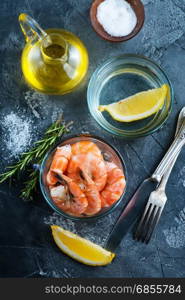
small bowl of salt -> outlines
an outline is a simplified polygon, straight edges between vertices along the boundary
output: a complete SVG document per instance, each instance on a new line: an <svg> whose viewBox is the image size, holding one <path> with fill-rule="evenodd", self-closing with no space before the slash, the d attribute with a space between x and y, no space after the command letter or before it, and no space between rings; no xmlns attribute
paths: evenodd
<svg viewBox="0 0 185 300"><path fill-rule="evenodd" d="M134 37L141 29L144 23L145 15L144 10L144 6L140 0L94 0L94 1L91 7L90 12L91 23L94 29L98 35L102 38L111 42L121 42L126 41Z"/></svg>

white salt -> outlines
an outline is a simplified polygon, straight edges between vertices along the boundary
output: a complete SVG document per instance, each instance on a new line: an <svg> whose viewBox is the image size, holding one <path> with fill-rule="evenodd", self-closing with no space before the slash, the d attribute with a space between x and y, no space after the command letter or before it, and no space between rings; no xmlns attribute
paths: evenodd
<svg viewBox="0 0 185 300"><path fill-rule="evenodd" d="M6 142L6 147L9 153L9 157L17 157L29 147L32 140L31 134L32 132L32 125L30 120L25 118L26 117L21 117L17 115L13 112L9 113L11 114L6 115L3 119L1 124L4 135L4 142Z"/></svg>
<svg viewBox="0 0 185 300"><path fill-rule="evenodd" d="M69 219L67 219L54 212L52 215L44 217L44 223L48 225L57 225L62 227L67 230L79 235L82 237L102 246L104 246L106 240L115 221L114 217L111 215L109 215L101 219L96 220L96 222L76 222Z"/></svg>
<svg viewBox="0 0 185 300"><path fill-rule="evenodd" d="M52 113L50 114L52 123L54 123L63 112L65 110L64 103L60 107L58 102L50 101L48 101L48 96L44 94L41 94L37 92L32 90L28 90L27 92L26 90L24 97L33 115L38 119L47 119L48 113L49 110Z"/></svg>
<svg viewBox="0 0 185 300"><path fill-rule="evenodd" d="M48 110L47 103L47 96L42 94L37 93L36 91L32 91L28 90L25 94L25 100L27 101L28 105L30 108L33 114L37 119L41 118L40 111L43 112L43 110L47 108Z"/></svg>
<svg viewBox="0 0 185 300"><path fill-rule="evenodd" d="M137 18L134 11L131 6L127 1L123 0L105 0L98 6L97 13L97 17L98 21L109 35L116 37L120 37L125 36L131 33L135 27L137 23Z"/></svg>

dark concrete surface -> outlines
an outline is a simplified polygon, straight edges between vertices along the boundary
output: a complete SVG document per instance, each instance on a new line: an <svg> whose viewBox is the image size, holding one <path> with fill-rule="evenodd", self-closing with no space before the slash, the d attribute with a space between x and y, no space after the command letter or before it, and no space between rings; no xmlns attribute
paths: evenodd
<svg viewBox="0 0 185 300"><path fill-rule="evenodd" d="M146 19L142 31L134 38L126 43L112 44L100 39L93 30L90 24L89 15L90 0L20 0L16 1L2 0L0 8L0 65L0 92L0 128L1 132L0 163L1 173L7 165L17 160L12 149L6 145L10 142L11 132L5 132L4 118L12 113L27 121L31 127L31 133L28 148L37 140L47 126L63 111L66 120L74 120L73 133L88 132L102 137L114 145L122 154L127 166L129 182L125 200L128 201L138 184L153 171L167 149L174 134L175 125L178 113L184 104L185 80L185 0L143 0L145 7ZM113 263L105 267L93 268L77 263L66 256L58 249L52 239L49 224L57 224L103 245L106 236L110 231L117 217L121 211L122 205L112 214L93 223L76 223L61 217L52 211L38 191L33 202L25 203L18 197L21 186L21 180L15 180L11 186L7 183L0 185L0 277L185 277L185 152L183 151L178 160L169 181L167 188L168 201L159 224L151 241L147 246L134 241L130 233L125 237L117 250L117 256ZM172 112L168 120L162 129L152 135L129 142L110 135L101 129L91 117L88 111L86 99L86 93L88 81L95 69L109 57L124 53L132 53L143 54L151 58L161 65L168 75L173 85L175 93L175 100ZM40 95L32 90L25 84L20 67L20 61L21 51L24 45L24 39L18 23L18 15L22 12L27 13L36 19L43 28L60 27L76 33L84 42L89 52L90 66L85 84L77 91L71 94L59 97Z"/></svg>

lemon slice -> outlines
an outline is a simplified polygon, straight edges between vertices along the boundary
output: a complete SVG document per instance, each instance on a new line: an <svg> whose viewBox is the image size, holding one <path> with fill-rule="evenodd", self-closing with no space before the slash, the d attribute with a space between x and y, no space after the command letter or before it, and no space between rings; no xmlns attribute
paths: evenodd
<svg viewBox="0 0 185 300"><path fill-rule="evenodd" d="M114 119L121 122L130 122L138 120L143 119L150 116L155 113L162 108L163 105L169 88L167 84L163 84L160 88L153 89L138 93L134 95L117 102L107 105L100 105L98 109L102 112L105 111L109 112L113 119Z"/></svg>
<svg viewBox="0 0 185 300"><path fill-rule="evenodd" d="M56 244L64 253L76 260L85 264L93 266L101 266L109 264L113 259L115 256L115 254L108 251L97 245L66 230L58 226L53 225L51 226L52 232L52 234Z"/></svg>

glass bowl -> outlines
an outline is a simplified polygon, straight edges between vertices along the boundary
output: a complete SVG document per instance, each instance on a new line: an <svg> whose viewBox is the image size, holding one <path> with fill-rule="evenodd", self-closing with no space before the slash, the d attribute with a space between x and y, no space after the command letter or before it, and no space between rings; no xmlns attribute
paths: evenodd
<svg viewBox="0 0 185 300"><path fill-rule="evenodd" d="M91 78L88 86L87 97L88 105L90 112L93 117L99 124L103 128L111 134L126 138L136 138L148 135L159 129L167 119L171 111L174 95L173 89L170 81L165 73L156 63L145 57L132 54L125 54L120 56L109 59L95 71ZM120 122L116 121L106 112L101 113L98 109L98 105L106 105L120 100L142 91L159 87L164 84L168 84L169 90L163 106L160 111L145 119L133 122Z"/></svg>
<svg viewBox="0 0 185 300"><path fill-rule="evenodd" d="M58 213L63 216L73 220L79 220L86 219L84 220L95 219L104 216L110 213L119 205L122 200L126 190L126 186L122 195L119 200L109 207L103 209L95 215L91 216L75 216L68 214L60 209L60 208L56 206L50 195L50 192L46 182L46 176L49 170L52 160L54 154L56 150L57 146L61 146L69 144L73 144L80 141L90 141L95 143L100 149L105 160L113 162L124 172L127 187L127 178L126 169L124 161L118 151L111 145L106 142L102 139L98 137L92 136L84 136L80 136L70 137L64 140L59 143L48 152L42 162L40 169L40 187L43 195L48 204Z"/></svg>

